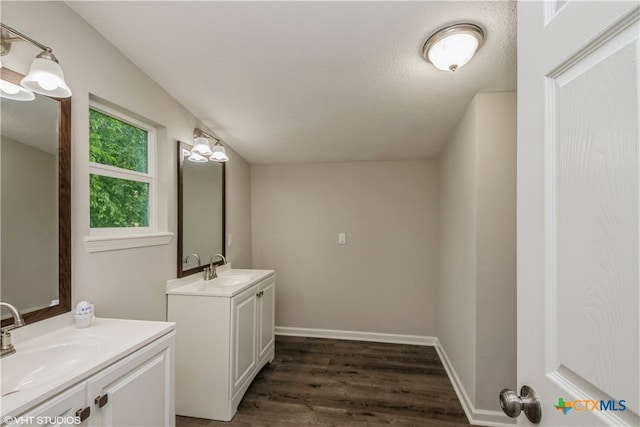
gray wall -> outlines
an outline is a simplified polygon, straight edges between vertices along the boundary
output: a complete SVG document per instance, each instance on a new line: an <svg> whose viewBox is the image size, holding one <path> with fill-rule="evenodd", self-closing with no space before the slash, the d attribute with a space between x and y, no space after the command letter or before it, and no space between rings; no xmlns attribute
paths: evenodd
<svg viewBox="0 0 640 427"><path fill-rule="evenodd" d="M233 268L252 268L252 230L251 179L251 165L235 152L227 150L230 159L226 164L226 233L233 235L231 248L227 244L226 251L227 259L231 262Z"/></svg>
<svg viewBox="0 0 640 427"><path fill-rule="evenodd" d="M470 399L475 402L476 352L475 342L476 336L476 294L475 277L476 255L476 148L477 98L474 98L461 122L457 127L440 159L438 198L439 221L438 236L439 246L438 250L437 325L438 337Z"/></svg>
<svg viewBox="0 0 640 427"><path fill-rule="evenodd" d="M512 92L502 93L481 93L476 95L448 144L440 160L439 191L438 337L473 407L480 410L499 410L497 395L503 387L516 388L516 275L515 264L516 222L515 186L516 182L515 158L516 150L516 95Z"/></svg>
<svg viewBox="0 0 640 427"><path fill-rule="evenodd" d="M252 171L253 264L255 268L272 268L278 271L276 322L277 326L430 336L436 333L435 315L437 164L433 161L414 161L285 165L253 165ZM338 232L347 233L347 245L338 245Z"/></svg>
<svg viewBox="0 0 640 427"><path fill-rule="evenodd" d="M477 119L478 129L477 152L476 241L476 318L477 328L476 333L477 369L476 408L500 410L497 397L500 391L506 387L516 390L516 346L516 144L516 93L482 93L477 95L478 103Z"/></svg>
<svg viewBox="0 0 640 427"><path fill-rule="evenodd" d="M158 125L158 155L157 174L159 182L159 219L166 224L167 231L176 233L177 193L176 140L191 141L194 127L207 128L162 88L138 68L62 2L2 2L2 21L52 47L64 70L66 80L73 92L72 109L72 304L86 299L94 303L98 316L159 320L166 319L165 280L176 277L176 261L177 235L167 245L103 252L87 253L83 238L89 234L88 104L90 94L133 112ZM238 261L237 265L247 267L251 265L249 232L251 228L249 214L245 212L250 203L250 194L246 184L249 180L249 166L227 146L229 154L227 187L235 194L227 202L229 222L227 231L239 235L239 239L235 238L230 258ZM3 57L3 66L25 74L33 57L33 47L24 44L14 44L11 54Z"/></svg>

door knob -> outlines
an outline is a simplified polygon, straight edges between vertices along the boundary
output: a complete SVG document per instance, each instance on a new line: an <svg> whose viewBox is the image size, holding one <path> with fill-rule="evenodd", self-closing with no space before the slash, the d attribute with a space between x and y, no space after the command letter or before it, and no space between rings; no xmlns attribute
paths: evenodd
<svg viewBox="0 0 640 427"><path fill-rule="evenodd" d="M519 397L514 391L507 389L503 389L500 393L500 406L505 414L512 418L518 417L523 410L529 421L535 424L540 423L542 414L540 401L536 393L531 387L524 385L521 389Z"/></svg>

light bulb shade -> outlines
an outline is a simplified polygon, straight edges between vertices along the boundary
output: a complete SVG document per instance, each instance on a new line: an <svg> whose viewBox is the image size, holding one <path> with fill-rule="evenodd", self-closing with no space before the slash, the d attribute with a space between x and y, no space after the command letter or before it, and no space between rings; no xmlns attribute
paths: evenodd
<svg viewBox="0 0 640 427"><path fill-rule="evenodd" d="M217 145L215 146L214 146L212 151L213 151L210 157L210 160L216 162L225 162L229 160L229 159L223 146Z"/></svg>
<svg viewBox="0 0 640 427"><path fill-rule="evenodd" d="M423 52L425 59L430 62L438 69L448 71L455 71L469 62L483 41L484 33L480 27L472 24L458 24L453 26L444 28L438 31L430 37L424 45Z"/></svg>
<svg viewBox="0 0 640 427"><path fill-rule="evenodd" d="M34 92L53 97L60 98L66 98L71 96L71 92L64 79L63 71L59 64L50 59L41 57L37 57L32 63L28 74L21 81L22 86Z"/></svg>
<svg viewBox="0 0 640 427"><path fill-rule="evenodd" d="M30 101L36 98L33 92L20 86L4 80L0 80L0 97L20 101Z"/></svg>
<svg viewBox="0 0 640 427"><path fill-rule="evenodd" d="M199 154L195 153L191 153L191 154L188 158L189 161L194 162L200 162L200 163L209 161L207 159L207 158Z"/></svg>
<svg viewBox="0 0 640 427"><path fill-rule="evenodd" d="M198 154L202 156L208 156L212 154L212 151L207 138L203 137L197 137L194 141L194 146L191 152Z"/></svg>

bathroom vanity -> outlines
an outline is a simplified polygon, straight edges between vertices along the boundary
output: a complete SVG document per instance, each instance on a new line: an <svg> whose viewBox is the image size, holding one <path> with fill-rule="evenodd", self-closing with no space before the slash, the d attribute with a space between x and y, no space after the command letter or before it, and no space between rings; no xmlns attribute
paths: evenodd
<svg viewBox="0 0 640 427"><path fill-rule="evenodd" d="M20 336L19 330L14 331L15 354L0 359L2 374L2 425L72 425L95 426L175 426L174 389L174 348L175 332L173 323L96 318L90 327L80 330L71 323L50 332L26 339Z"/></svg>
<svg viewBox="0 0 640 427"><path fill-rule="evenodd" d="M241 400L250 384L262 367L274 359L275 272L271 270L237 270L221 272L217 278L205 281L200 274L167 282L168 306L168 320L176 323L177 334L176 343L176 413L180 415L226 421L231 421Z"/></svg>

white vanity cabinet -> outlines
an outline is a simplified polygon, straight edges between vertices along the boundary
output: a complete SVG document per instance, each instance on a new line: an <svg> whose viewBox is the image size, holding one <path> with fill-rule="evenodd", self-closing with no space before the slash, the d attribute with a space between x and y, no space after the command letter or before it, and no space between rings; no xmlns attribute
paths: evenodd
<svg viewBox="0 0 640 427"><path fill-rule="evenodd" d="M231 332L231 351L232 395L236 395L243 387L242 396L250 384L250 380L255 376L257 364L261 368L268 361L273 360L274 340L275 277L272 276L231 299L232 311Z"/></svg>
<svg viewBox="0 0 640 427"><path fill-rule="evenodd" d="M241 270L255 275L246 287L239 285L236 291L229 289L217 293L209 287L206 291L197 292L176 290L168 292L168 320L176 323L176 413L180 415L226 421L231 421L241 400L252 381L263 366L273 360L275 345L274 327L275 303L275 273L269 270ZM194 285L187 289L196 289Z"/></svg>
<svg viewBox="0 0 640 427"><path fill-rule="evenodd" d="M61 391L54 390L43 400L36 400L32 402L33 407L24 411L12 411L10 415L3 415L2 425L11 426L27 425L40 426L86 426L90 427L113 426L175 426L174 377L175 331L171 331L138 349L124 354L111 362L106 362L103 367L90 371L76 383L69 386L61 386ZM109 335L109 339L118 339L118 335ZM31 406L28 402L22 406Z"/></svg>

